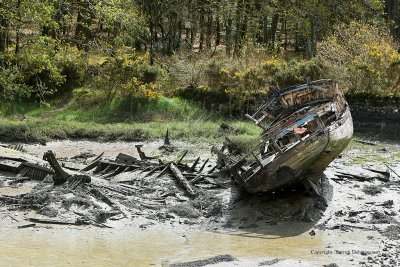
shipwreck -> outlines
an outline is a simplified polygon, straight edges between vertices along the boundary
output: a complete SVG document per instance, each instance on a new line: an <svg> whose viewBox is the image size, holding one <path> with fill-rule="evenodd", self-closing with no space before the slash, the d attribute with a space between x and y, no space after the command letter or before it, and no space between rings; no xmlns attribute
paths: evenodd
<svg viewBox="0 0 400 267"><path fill-rule="evenodd" d="M246 114L246 117L263 129L260 142L247 152L237 155L224 146L221 150L213 149L218 156L221 169L229 174L242 188L251 193L271 191L296 183L303 183L307 189L320 193L321 174L324 170L347 146L353 136L353 123L349 107L338 84L331 80L318 80L301 85L273 91L268 98L253 115Z"/></svg>

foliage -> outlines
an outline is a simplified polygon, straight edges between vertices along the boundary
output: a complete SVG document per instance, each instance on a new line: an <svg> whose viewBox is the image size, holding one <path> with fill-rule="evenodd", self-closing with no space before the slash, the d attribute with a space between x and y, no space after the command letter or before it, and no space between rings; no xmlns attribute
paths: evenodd
<svg viewBox="0 0 400 267"><path fill-rule="evenodd" d="M368 25L358 22L353 22L348 25L342 25L338 26L334 35L322 42L319 50L319 54L324 63L328 66L329 75L343 84L350 94L366 94L382 96L387 95L398 95L400 89L395 87L400 69L400 57L393 39L387 31L383 31L375 26Z"/></svg>
<svg viewBox="0 0 400 267"><path fill-rule="evenodd" d="M4 101L13 100L17 99L21 97L28 97L33 89L29 86L23 83L22 75L18 67L14 65L9 64L3 60L2 66L0 68L0 98Z"/></svg>
<svg viewBox="0 0 400 267"><path fill-rule="evenodd" d="M1 93L5 99L29 98L32 94L43 100L47 96L51 95L60 90L65 90L81 83L84 77L85 68L85 64L81 57L81 52L73 47L62 45L57 41L49 37L41 37L34 42L22 48L19 54L15 55L10 55L3 57L0 72L0 81Z"/></svg>
<svg viewBox="0 0 400 267"><path fill-rule="evenodd" d="M223 113L234 110L241 111L249 108L248 105L257 103L268 96L270 86L277 86L283 88L291 85L303 83L309 78L313 80L323 78L324 68L322 63L319 59L315 58L308 60L300 60L296 59L286 60L280 57L270 57L255 59L250 63L243 62L243 59L236 59L234 62L227 58L223 58L209 60L206 66L198 70L202 79L196 83L184 88L180 92L180 96L188 99L207 102L212 107Z"/></svg>
<svg viewBox="0 0 400 267"><path fill-rule="evenodd" d="M156 82L161 71L155 66L149 65L148 53L141 55L132 50L121 50L116 56L108 59L98 67L98 73L93 77L94 81L92 86L94 89L101 90L105 93L107 101L112 102L115 98L122 97L148 98L153 99L160 97L160 91L159 84Z"/></svg>

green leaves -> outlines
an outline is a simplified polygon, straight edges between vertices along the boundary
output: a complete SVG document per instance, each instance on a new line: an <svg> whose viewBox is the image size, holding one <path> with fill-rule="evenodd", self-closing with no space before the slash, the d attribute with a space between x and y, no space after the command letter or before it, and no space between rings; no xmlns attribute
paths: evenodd
<svg viewBox="0 0 400 267"><path fill-rule="evenodd" d="M374 26L358 22L352 22L348 25L342 25L338 26L334 35L326 39L321 45L319 49L319 55L328 67L329 75L342 83L349 92L355 94L364 93L381 96L391 94L398 94L395 84L397 80L400 69L400 55L398 52L393 39L388 32Z"/></svg>

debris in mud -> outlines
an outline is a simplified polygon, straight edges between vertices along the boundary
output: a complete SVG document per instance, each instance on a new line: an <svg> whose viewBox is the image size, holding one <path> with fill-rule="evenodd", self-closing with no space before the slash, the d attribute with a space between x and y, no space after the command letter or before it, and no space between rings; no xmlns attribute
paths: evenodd
<svg viewBox="0 0 400 267"><path fill-rule="evenodd" d="M387 237L391 240L400 240L400 225L391 225L385 228L385 229L380 231L381 234Z"/></svg>
<svg viewBox="0 0 400 267"><path fill-rule="evenodd" d="M382 193L383 191L384 190L380 187L375 185L366 185L362 190L365 194L373 196L375 196Z"/></svg>
<svg viewBox="0 0 400 267"><path fill-rule="evenodd" d="M218 256L212 257L204 260L200 260L187 262L179 263L175 263L168 265L171 267L199 267L204 266L221 263L226 262L232 262L236 260L233 256L229 255L220 255Z"/></svg>
<svg viewBox="0 0 400 267"><path fill-rule="evenodd" d="M37 210L37 223L63 223L73 225L92 225L100 227L109 227L104 223L126 219L133 220L141 217L140 225L151 225L156 221L161 222L182 223L207 227L230 225L239 228L253 228L267 221L317 221L326 207L318 204L319 200L311 196L297 196L291 207L282 212L282 206L288 200L280 199L296 196L291 193L278 197L279 193L259 196L247 196L244 201L238 202L234 201L241 193L230 178L216 171L215 159L208 157L201 158L197 154L195 158L189 159L189 152L185 149L177 152L174 161L146 155L144 147L140 146L138 153L142 155L142 159L125 153L120 153L114 158L104 157L103 153L93 159L93 154L85 161L82 157L70 158L57 158L51 150L45 153L46 162L31 156L21 164L30 164L48 170L46 176L40 179L29 180L34 173L30 172L2 181L6 187L22 178L36 185L32 188L31 192L14 196L0 195L0 205L4 205L10 210ZM79 170L72 170L63 167L63 161L87 163ZM253 209L256 213L247 213L249 209ZM18 153L18 157L27 156ZM24 186L20 182L16 186ZM243 221L243 215L247 220Z"/></svg>
<svg viewBox="0 0 400 267"><path fill-rule="evenodd" d="M15 196L0 196L0 204L7 205L13 209L37 209L39 215L55 219L44 221L48 223L59 223L58 218L68 216L67 224L82 224L82 222L94 224L101 224L112 218L127 218L139 214L151 220L157 219L164 220L171 212L179 217L194 219L205 218L219 214L222 208L221 202L212 195L205 192L218 189L219 185L214 179L217 175L206 165L209 159L205 160L199 168L194 164L190 166L182 163L188 151L186 151L175 161L164 162L160 159L145 155L141 145L136 147L141 158L137 159L132 156L120 153L115 159L104 159L100 156L79 171L73 171L63 168L53 151L47 151L43 157L48 163L30 156L30 161L24 161L15 169L16 173L27 166L36 171L24 172L22 177L13 179L9 183L37 177L38 172L43 168L47 170L46 177L51 176L55 185L44 183L45 177L38 178L40 184L29 193ZM79 160L89 155L81 154L74 159ZM194 163L200 162L199 156ZM44 223L41 219L37 223Z"/></svg>
<svg viewBox="0 0 400 267"><path fill-rule="evenodd" d="M281 259L274 259L265 261L259 263L259 266L270 266L275 264L283 260Z"/></svg>
<svg viewBox="0 0 400 267"><path fill-rule="evenodd" d="M371 224L388 224L396 222L395 219L394 219L388 215L386 215L386 214L376 211L372 213L372 217L370 221Z"/></svg>
<svg viewBox="0 0 400 267"><path fill-rule="evenodd" d="M330 263L332 264L323 265L323 267L340 267L335 263Z"/></svg>

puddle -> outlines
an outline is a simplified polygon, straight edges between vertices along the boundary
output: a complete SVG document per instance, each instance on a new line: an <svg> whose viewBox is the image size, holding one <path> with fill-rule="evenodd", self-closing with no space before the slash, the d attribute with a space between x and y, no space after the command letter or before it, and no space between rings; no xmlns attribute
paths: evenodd
<svg viewBox="0 0 400 267"><path fill-rule="evenodd" d="M32 188L17 188L7 187L5 188L0 188L0 195L15 196L22 194L25 194L31 192Z"/></svg>
<svg viewBox="0 0 400 267"><path fill-rule="evenodd" d="M313 251L324 251L330 243L340 244L342 240L352 240L353 244L347 244L347 247L353 247L357 244L358 249L378 249L365 241L367 234L355 232L332 236L326 233L320 233L316 236L311 237L307 233L297 236L287 237L240 232L223 233L203 232L190 232L183 234L172 232L168 229L140 231L136 228L129 227L119 231L111 230L106 231L93 228L61 228L55 227L51 229L34 228L18 229L14 226L0 225L2 232L0 239L0 248L2 252L2 262L9 266L102 266L166 266L171 263L202 259L223 254L229 254L238 259L254 259L258 260L274 258L299 260L317 266L330 260L338 263L350 260L340 255L318 255ZM331 247L330 251L347 249L345 243L338 247Z"/></svg>

